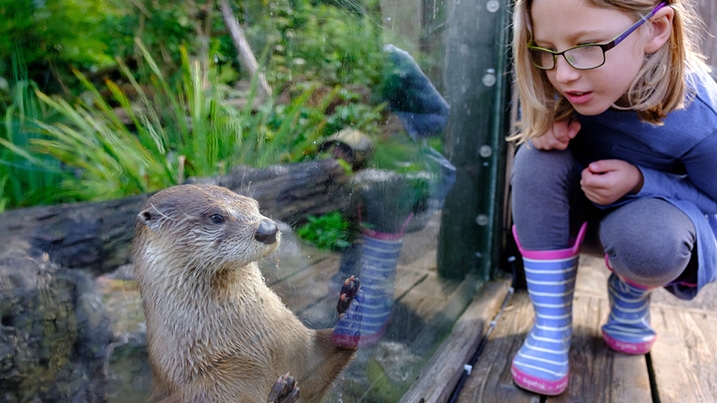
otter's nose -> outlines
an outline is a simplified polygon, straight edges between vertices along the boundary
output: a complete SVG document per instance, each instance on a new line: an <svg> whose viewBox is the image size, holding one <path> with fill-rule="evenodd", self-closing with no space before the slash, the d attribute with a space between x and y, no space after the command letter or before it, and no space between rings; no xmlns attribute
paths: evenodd
<svg viewBox="0 0 717 403"><path fill-rule="evenodd" d="M271 220L267 219L263 219L255 233L254 238L258 241L265 244L271 244L275 243L277 239L276 234L277 236L278 229L277 225Z"/></svg>

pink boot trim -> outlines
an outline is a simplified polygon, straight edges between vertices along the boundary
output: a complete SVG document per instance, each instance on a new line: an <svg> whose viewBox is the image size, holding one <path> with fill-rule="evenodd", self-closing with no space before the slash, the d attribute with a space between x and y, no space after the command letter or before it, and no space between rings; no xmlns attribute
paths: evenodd
<svg viewBox="0 0 717 403"><path fill-rule="evenodd" d="M656 336L644 342L634 343L620 341L611 337L604 331L602 331L602 335L605 342L609 348L617 352L633 355L644 355L650 351L658 336Z"/></svg>
<svg viewBox="0 0 717 403"><path fill-rule="evenodd" d="M540 260L555 260L571 258L579 254L579 250L585 235L587 227L587 222L582 224L577 236L573 242L572 246L564 249L554 250L525 250L520 242L515 225L511 228L518 248L521 254L524 258Z"/></svg>
<svg viewBox="0 0 717 403"><path fill-rule="evenodd" d="M360 347L366 347L374 345L381 339L386 330L388 322L381 328L379 332L371 334L354 334L350 335L348 334L332 333L331 340L335 346L347 349L354 349Z"/></svg>
<svg viewBox="0 0 717 403"><path fill-rule="evenodd" d="M653 289L658 287L650 287L640 284L634 282L616 273L620 279L621 280L627 284L640 289L647 290ZM605 264L608 269L612 272L614 273L613 269L609 263L609 258L607 254L605 254Z"/></svg>
<svg viewBox="0 0 717 403"><path fill-rule="evenodd" d="M566 390L568 384L569 374L562 378L554 381L550 381L521 372L514 364L511 368L511 373L516 384L523 389L539 394L551 396L555 396L560 394Z"/></svg>

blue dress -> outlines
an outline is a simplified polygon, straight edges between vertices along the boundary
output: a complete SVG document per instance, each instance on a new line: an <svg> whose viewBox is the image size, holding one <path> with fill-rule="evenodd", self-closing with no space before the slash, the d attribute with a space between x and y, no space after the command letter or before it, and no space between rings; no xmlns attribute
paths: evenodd
<svg viewBox="0 0 717 403"><path fill-rule="evenodd" d="M696 229L698 258L697 287L674 285L665 288L682 299L692 299L703 286L717 279L717 84L706 72L693 74L690 86L694 91L685 109L672 112L663 121L664 125L654 125L640 121L634 112L610 110L595 116L578 116L581 126L579 134L571 141L570 148L580 164L586 166L591 162L604 159L621 159L639 167L644 177L644 184L639 194L627 196L611 206L627 203L630 199L648 197L664 199L683 211L691 220Z"/></svg>

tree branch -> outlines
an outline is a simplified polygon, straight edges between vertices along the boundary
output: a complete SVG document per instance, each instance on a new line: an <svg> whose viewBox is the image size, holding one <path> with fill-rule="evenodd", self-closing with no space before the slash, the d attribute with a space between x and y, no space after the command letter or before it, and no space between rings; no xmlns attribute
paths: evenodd
<svg viewBox="0 0 717 403"><path fill-rule="evenodd" d="M221 6L224 22L228 30L239 55L239 60L242 65L247 68L251 75L257 79L259 87L265 96L271 96L272 90L267 81L263 73L259 71L259 66L255 56L244 34L243 30L238 23L229 4L228 0L222 0Z"/></svg>

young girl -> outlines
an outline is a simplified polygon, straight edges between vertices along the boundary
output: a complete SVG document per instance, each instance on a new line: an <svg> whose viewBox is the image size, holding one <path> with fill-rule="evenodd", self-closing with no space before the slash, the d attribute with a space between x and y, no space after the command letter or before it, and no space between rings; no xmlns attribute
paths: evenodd
<svg viewBox="0 0 717 403"><path fill-rule="evenodd" d="M528 290L535 312L535 323L512 363L512 377L521 388L554 396L566 390L569 373L568 357L572 330L572 301L580 246L584 239L585 252L602 254L611 273L608 283L611 312L601 332L608 347L626 354L645 354L657 338L649 319L650 291L661 286L680 298L689 299L717 277L717 89L697 47L696 17L689 0L516 0L514 16L514 53L521 108L520 133L512 138L522 144L517 153L512 174L514 234L523 257Z"/></svg>

